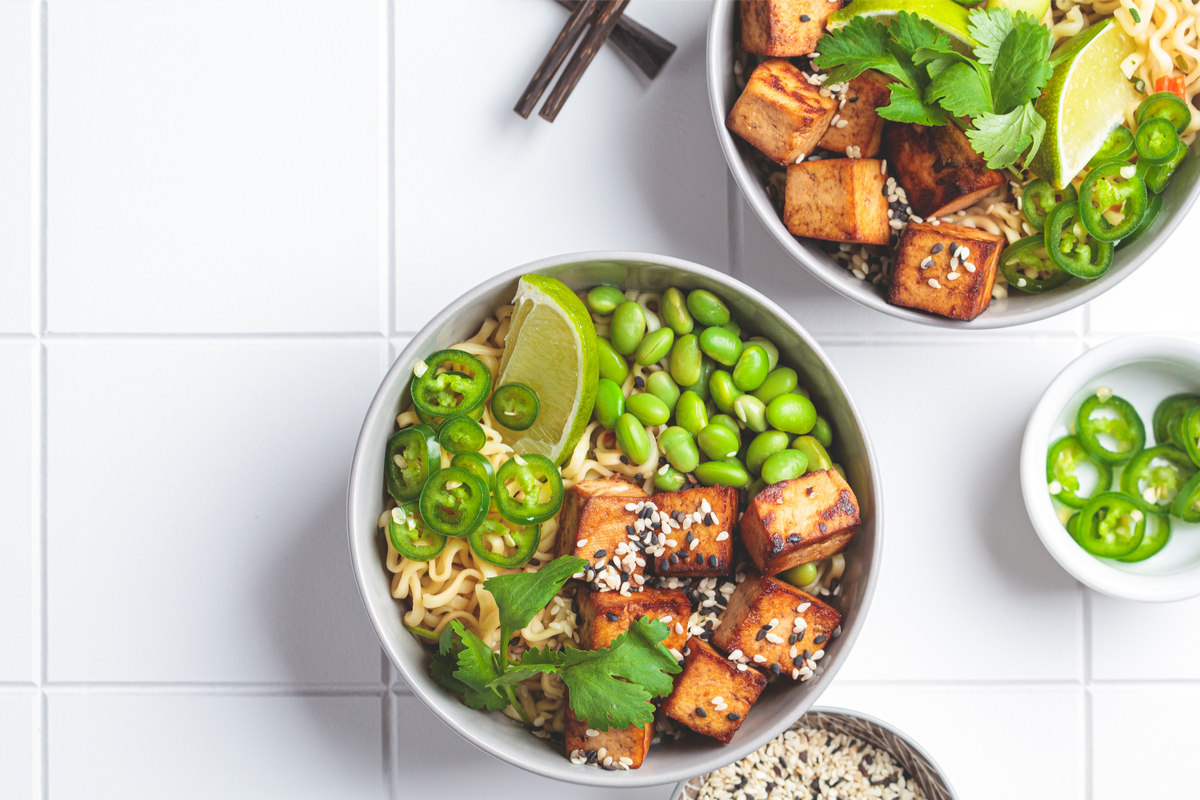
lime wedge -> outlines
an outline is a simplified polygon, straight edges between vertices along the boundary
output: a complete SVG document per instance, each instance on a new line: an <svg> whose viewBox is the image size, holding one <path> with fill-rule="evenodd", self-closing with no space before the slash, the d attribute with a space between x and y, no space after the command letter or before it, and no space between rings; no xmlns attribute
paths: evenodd
<svg viewBox="0 0 1200 800"><path fill-rule="evenodd" d="M591 416L598 383L598 362L596 333L589 312L572 290L556 278L540 275L526 275L521 278L514 301L515 309L500 367L497 386L513 382L525 384L537 393L540 405L538 417L530 428L518 432L500 428L504 442L518 453L539 453L558 463L566 459L583 434Z"/></svg>
<svg viewBox="0 0 1200 800"><path fill-rule="evenodd" d="M1101 147L1112 130L1123 122L1125 107L1141 98L1120 69L1120 65L1136 48L1136 42L1111 18L1078 34L1066 45L1065 60L1059 64L1035 107L1047 124L1043 145L1028 168L1060 190L1072 181Z"/></svg>
<svg viewBox="0 0 1200 800"><path fill-rule="evenodd" d="M901 11L914 12L948 34L961 50L962 46L972 47L977 43L969 33L967 9L951 0L854 0L848 6L832 14L827 20L826 27L830 30L842 27L855 17L879 17L886 24L886 18L895 16Z"/></svg>

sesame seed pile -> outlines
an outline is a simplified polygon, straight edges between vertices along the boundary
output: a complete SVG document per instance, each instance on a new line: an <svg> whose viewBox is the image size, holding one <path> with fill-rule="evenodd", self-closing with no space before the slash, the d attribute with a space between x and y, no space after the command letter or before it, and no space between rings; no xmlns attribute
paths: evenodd
<svg viewBox="0 0 1200 800"><path fill-rule="evenodd" d="M891 754L845 734L828 732L812 728L801 728L784 734L740 761L711 773L701 788L697 800L763 800L767 797L794 800L925 800L924 792L895 761Z"/></svg>

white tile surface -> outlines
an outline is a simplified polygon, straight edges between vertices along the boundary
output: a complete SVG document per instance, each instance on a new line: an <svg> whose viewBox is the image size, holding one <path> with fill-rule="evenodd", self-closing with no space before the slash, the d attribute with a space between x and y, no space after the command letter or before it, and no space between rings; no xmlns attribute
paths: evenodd
<svg viewBox="0 0 1200 800"><path fill-rule="evenodd" d="M885 564L867 623L841 675L845 679L968 680L1078 679L1081 647L1081 588L1045 553L1026 515L1017 477L1020 439L1028 413L1051 378L1081 350L1074 342L1004 343L907 346L832 347L828 350L867 423L883 474ZM1037 656L1020 658L1017 649Z"/></svg>
<svg viewBox="0 0 1200 800"><path fill-rule="evenodd" d="M726 167L714 136L702 70L704 37L710 5L703 2L632 2L628 13L679 46L656 80L649 82L610 47L602 48L553 125L533 114L524 121L511 110L566 19L566 10L542 0L472 0L453 4L403 1L396 5L396 142L397 330L415 332L442 306L487 276L548 255L586 250L619 249L667 253L723 269L728 263ZM453 29L458 57L446 57L443 36L415 33ZM426 121L432 110L439 118L434 125Z"/></svg>
<svg viewBox="0 0 1200 800"><path fill-rule="evenodd" d="M31 693L0 694L0 791L5 800L34 800L35 772L38 768L35 753L35 743L38 736L36 720L36 696Z"/></svg>
<svg viewBox="0 0 1200 800"><path fill-rule="evenodd" d="M183 696L159 694L154 695L66 695L49 699L49 785L54 800L212 800L258 800L262 798L383 800L381 696Z"/></svg>
<svg viewBox="0 0 1200 800"><path fill-rule="evenodd" d="M1184 632L1200 630L1200 598L1173 603L1151 604L1118 600L1090 591L1087 596L1091 605L1091 667L1093 680L1200 680L1200 644L1195 637ZM1131 638L1137 641L1136 655L1130 653Z"/></svg>
<svg viewBox="0 0 1200 800"><path fill-rule="evenodd" d="M1200 734L1194 721L1200 716L1200 687L1190 686L1149 686L1095 689L1092 693L1094 729L1094 800L1119 800L1124 798L1193 797L1197 794L1194 771L1196 754L1200 749Z"/></svg>
<svg viewBox="0 0 1200 800"><path fill-rule="evenodd" d="M33 183L37 163L34 134L35 120L35 3L0 2L0 108L3 112L0 116L0 332L32 332L34 324L34 288L36 271L33 261Z"/></svg>
<svg viewBox="0 0 1200 800"><path fill-rule="evenodd" d="M379 5L369 0L262 0L164 3L128 2L55 2L49 12L49 229L49 328L56 331L374 331L381 328L381 147Z"/></svg>
<svg viewBox="0 0 1200 800"><path fill-rule="evenodd" d="M35 409L38 347L26 344L0 345L0 619L0 681L33 681L34 583L34 554L37 531L35 524L34 472L36 463L34 449L39 438Z"/></svg>
<svg viewBox="0 0 1200 800"><path fill-rule="evenodd" d="M361 419L383 373L385 342L366 343L133 343L53 345L49 357L49 675L54 681L380 682L380 652L358 598L345 544L344 499L346 475Z"/></svg>

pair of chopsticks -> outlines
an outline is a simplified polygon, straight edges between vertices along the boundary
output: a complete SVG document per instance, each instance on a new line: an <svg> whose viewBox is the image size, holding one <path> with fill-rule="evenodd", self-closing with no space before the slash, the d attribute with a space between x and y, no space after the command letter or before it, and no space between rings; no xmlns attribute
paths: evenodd
<svg viewBox="0 0 1200 800"><path fill-rule="evenodd" d="M542 118L553 122L584 72L604 44L611 36L614 44L651 78L655 77L663 64L675 50L675 46L622 14L629 0L556 0L561 5L573 10L555 42L530 82L514 109L522 118L527 118L585 29L591 28L574 53L539 113Z"/></svg>

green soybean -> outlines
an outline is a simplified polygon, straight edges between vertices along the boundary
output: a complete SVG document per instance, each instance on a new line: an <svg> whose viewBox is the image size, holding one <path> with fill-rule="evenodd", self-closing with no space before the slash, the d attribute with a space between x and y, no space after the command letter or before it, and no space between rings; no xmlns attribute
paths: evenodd
<svg viewBox="0 0 1200 800"><path fill-rule="evenodd" d="M755 345L763 347L767 352L769 360L769 370L776 370L779 360L779 351L777 346L769 340L763 337L753 337L746 341L746 346Z"/></svg>
<svg viewBox="0 0 1200 800"><path fill-rule="evenodd" d="M601 378L598 382L593 414L603 427L610 429L614 428L618 419L625 411L625 398L620 386L610 378Z"/></svg>
<svg viewBox="0 0 1200 800"><path fill-rule="evenodd" d="M686 299L679 289L672 287L664 292L662 300L662 314L666 324L677 334L681 336L691 333L694 326L694 321L687 307Z"/></svg>
<svg viewBox="0 0 1200 800"><path fill-rule="evenodd" d="M760 433L752 440L747 451L746 462L747 468L753 473L757 474L761 473L762 464L770 456L776 453L788 449L790 436L782 431L771 430Z"/></svg>
<svg viewBox="0 0 1200 800"><path fill-rule="evenodd" d="M626 401L626 405L628 412L633 414L643 425L652 426L665 424L670 419L670 410L663 401L648 393L638 393L630 396Z"/></svg>
<svg viewBox="0 0 1200 800"><path fill-rule="evenodd" d="M730 321L730 313L724 302L713 293L703 289L691 290L687 297L687 307L693 317L702 324L708 326L722 326Z"/></svg>
<svg viewBox="0 0 1200 800"><path fill-rule="evenodd" d="M703 353L724 366L733 367L737 362L742 353L743 346L738 337L721 327L711 327L706 329L699 335L699 347Z"/></svg>
<svg viewBox="0 0 1200 800"><path fill-rule="evenodd" d="M677 383L682 386L690 386L699 381L702 373L702 355L700 351L697 336L688 333L675 341L670 353L669 368L672 376Z"/></svg>
<svg viewBox="0 0 1200 800"><path fill-rule="evenodd" d="M626 412L619 417L615 426L618 448L629 458L632 463L641 464L648 460L650 455L650 442L649 437L643 425L632 413Z"/></svg>
<svg viewBox="0 0 1200 800"><path fill-rule="evenodd" d="M808 434L816 423L816 410L810 400L802 395L793 393L788 393L777 397L767 404L766 415L767 422L773 427L786 432L796 434Z"/></svg>
<svg viewBox="0 0 1200 800"><path fill-rule="evenodd" d="M785 571L778 576L782 579L795 586L802 587L812 584L818 578L818 568L816 562L809 562Z"/></svg>
<svg viewBox="0 0 1200 800"><path fill-rule="evenodd" d="M788 449L774 453L768 457L762 465L761 476L768 485L797 478L805 474L807 466L807 457L798 450Z"/></svg>
<svg viewBox="0 0 1200 800"><path fill-rule="evenodd" d="M626 356L634 353L645 335L647 325L644 311L640 305L631 301L624 301L614 310L610 326L610 337L613 348L620 354Z"/></svg>
<svg viewBox="0 0 1200 800"><path fill-rule="evenodd" d="M664 403L670 411L673 413L681 393L679 387L668 372L660 370L652 373L646 378L646 390Z"/></svg>
<svg viewBox="0 0 1200 800"><path fill-rule="evenodd" d="M731 320L720 327L737 337L741 337L742 330L740 324L731 319Z"/></svg>
<svg viewBox="0 0 1200 800"><path fill-rule="evenodd" d="M753 498L766 487L766 483L760 478L756 478L751 484L748 490L749 497Z"/></svg>
<svg viewBox="0 0 1200 800"><path fill-rule="evenodd" d="M690 385L685 385L681 383L681 388L693 391L705 401L709 400L711 396L710 387L711 377L716 368L715 362L707 357L702 357L700 375L699 379L694 383Z"/></svg>
<svg viewBox="0 0 1200 800"><path fill-rule="evenodd" d="M619 385L623 385L629 373L629 368L626 359L616 351L608 340L597 336L599 373L602 378L608 378Z"/></svg>
<svg viewBox="0 0 1200 800"><path fill-rule="evenodd" d="M736 387L729 372L722 370L715 370L710 378L709 385L711 396L713 400L722 413L733 414L733 402L742 394Z"/></svg>
<svg viewBox="0 0 1200 800"><path fill-rule="evenodd" d="M662 327L657 330L646 335L639 344L635 352L635 362L640 365L647 366L656 363L665 357L670 352L674 339L674 332L669 327Z"/></svg>
<svg viewBox="0 0 1200 800"><path fill-rule="evenodd" d="M785 367L771 370L763 382L753 393L759 399L768 404L777 397L784 394L793 392L798 384L798 377L795 370Z"/></svg>
<svg viewBox="0 0 1200 800"><path fill-rule="evenodd" d="M656 491L667 492L677 491L681 489L687 481L685 474L675 469L668 464L664 467L659 469L654 476L654 486Z"/></svg>
<svg viewBox="0 0 1200 800"><path fill-rule="evenodd" d="M707 411L704 400L694 391L688 390L681 394L675 408L676 421L679 426L692 436L698 435L701 430L709 423Z"/></svg>
<svg viewBox="0 0 1200 800"><path fill-rule="evenodd" d="M806 458L808 471L829 470L832 466L832 462L826 450L814 436L798 436L792 443L791 448L803 453Z"/></svg>
<svg viewBox="0 0 1200 800"><path fill-rule="evenodd" d="M697 466L693 472L698 481L704 486L728 486L741 489L747 487L750 483L750 475L740 464L721 461L709 461Z"/></svg>
<svg viewBox="0 0 1200 800"><path fill-rule="evenodd" d="M843 480L847 480L845 469L838 463L833 463L831 468L835 470L841 476Z"/></svg>
<svg viewBox="0 0 1200 800"><path fill-rule="evenodd" d="M586 297L586 304L591 311L604 317L612 314L616 307L626 300L624 293L615 286L599 285L590 290Z"/></svg>
<svg viewBox="0 0 1200 800"><path fill-rule="evenodd" d="M722 460L736 456L740 445L740 440L738 435L723 424L711 423L700 432L697 438L697 442L701 450L710 458L716 460Z"/></svg>
<svg viewBox="0 0 1200 800"><path fill-rule="evenodd" d="M681 426L671 426L661 433L658 440L659 447L666 458L671 467L683 473L693 472L699 463L699 451L695 441L690 433Z"/></svg>
<svg viewBox="0 0 1200 800"><path fill-rule="evenodd" d="M759 345L749 345L743 349L732 372L732 376L735 386L745 392L752 392L761 387L769 373L769 357L766 350Z"/></svg>
<svg viewBox="0 0 1200 800"><path fill-rule="evenodd" d="M715 414L710 417L709 424L719 424L727 427L736 434L740 435L741 428L737 422L732 416L725 414Z"/></svg>
<svg viewBox="0 0 1200 800"><path fill-rule="evenodd" d="M738 419L742 421L748 429L760 433L768 429L767 413L767 406L755 396L747 394L738 397L734 402L734 412Z"/></svg>
<svg viewBox="0 0 1200 800"><path fill-rule="evenodd" d="M832 447L833 438L831 428L827 420L818 415L811 434L826 448Z"/></svg>

